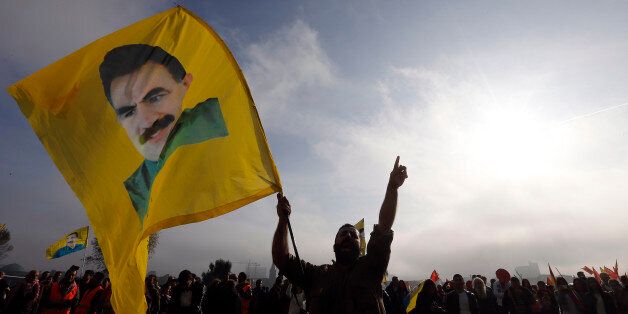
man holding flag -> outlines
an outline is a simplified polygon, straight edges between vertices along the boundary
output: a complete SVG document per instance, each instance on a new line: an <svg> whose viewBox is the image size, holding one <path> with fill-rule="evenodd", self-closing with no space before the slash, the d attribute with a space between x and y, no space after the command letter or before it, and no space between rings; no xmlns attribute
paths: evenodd
<svg viewBox="0 0 628 314"><path fill-rule="evenodd" d="M366 256L360 257L360 246L358 231L352 224L345 224L338 230L333 247L336 257L336 262L331 265L323 265L317 266L298 259L290 254L288 243L288 218L291 213L291 207L286 196L278 193L277 213L279 217L277 228L274 234L272 252L274 264L285 274L292 283L304 289L306 293L308 307L311 314L326 313L385 313L381 286L381 282L387 267L390 256L390 247L393 236L392 227L396 213L398 193L398 189L404 182L407 177L406 167L399 164L399 157L397 157L389 179L385 197L379 213L379 223L375 225L367 246Z"/></svg>

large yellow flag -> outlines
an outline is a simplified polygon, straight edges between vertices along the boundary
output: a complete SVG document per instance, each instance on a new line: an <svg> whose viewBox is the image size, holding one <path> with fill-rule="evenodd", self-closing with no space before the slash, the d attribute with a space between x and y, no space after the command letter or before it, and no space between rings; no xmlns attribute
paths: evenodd
<svg viewBox="0 0 628 314"><path fill-rule="evenodd" d="M75 230L65 235L60 239L46 249L46 256L48 259L52 259L56 258L72 253L82 250L86 248L88 244L89 230L89 226L86 226Z"/></svg>
<svg viewBox="0 0 628 314"><path fill-rule="evenodd" d="M92 43L15 84L8 89L56 165L84 206L102 250L112 283L113 291L112 303L117 312L145 312L144 281L147 264L147 236L161 229L202 220L223 214L280 190L281 184L253 101L242 73L227 47L213 30L199 18L181 7L175 7L115 32Z"/></svg>

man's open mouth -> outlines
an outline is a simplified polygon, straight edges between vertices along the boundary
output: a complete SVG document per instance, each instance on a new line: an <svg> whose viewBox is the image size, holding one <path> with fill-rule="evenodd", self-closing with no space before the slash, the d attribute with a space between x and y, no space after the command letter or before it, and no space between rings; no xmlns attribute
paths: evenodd
<svg viewBox="0 0 628 314"><path fill-rule="evenodd" d="M163 129L173 122L174 122L174 116L172 115L165 115L165 116L155 121L151 127L147 128L142 135L140 135L139 141L141 145L145 144L147 142L158 132L162 129Z"/></svg>

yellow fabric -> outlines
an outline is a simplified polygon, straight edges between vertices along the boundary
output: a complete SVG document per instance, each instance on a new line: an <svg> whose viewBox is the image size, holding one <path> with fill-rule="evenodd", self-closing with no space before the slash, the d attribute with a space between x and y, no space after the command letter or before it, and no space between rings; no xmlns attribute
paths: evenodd
<svg viewBox="0 0 628 314"><path fill-rule="evenodd" d="M144 283L148 259L147 236L161 229L203 220L221 215L281 190L280 178L271 155L256 109L243 75L231 53L216 33L205 23L186 9L175 7L105 36L39 71L8 88L52 159L84 206L103 253L111 279L113 291L112 304L117 313L145 312ZM171 154L153 182L147 213L142 224L133 206L123 183L145 161L125 132L104 94L98 68L106 53L116 47L137 43L159 46L179 60L187 72L193 74L193 80L183 99L183 109L191 108L209 98L217 98L228 130L228 136L180 147Z"/></svg>
<svg viewBox="0 0 628 314"><path fill-rule="evenodd" d="M67 245L68 236L74 233L78 235L76 239L76 244L82 244L86 248L88 245L89 229L89 225L84 227L80 228L66 234L55 243L50 246L46 249L46 255L47 259L52 259L56 251Z"/></svg>
<svg viewBox="0 0 628 314"><path fill-rule="evenodd" d="M354 225L357 230L359 231L360 243L360 256L364 256L366 253L366 244L364 228L364 218L362 218L359 222Z"/></svg>
<svg viewBox="0 0 628 314"><path fill-rule="evenodd" d="M423 281L419 283L419 284L413 291L411 294L411 297L409 302L406 308L406 313L408 313L414 309L416 305L416 302L418 295L421 291L423 287L425 281Z"/></svg>

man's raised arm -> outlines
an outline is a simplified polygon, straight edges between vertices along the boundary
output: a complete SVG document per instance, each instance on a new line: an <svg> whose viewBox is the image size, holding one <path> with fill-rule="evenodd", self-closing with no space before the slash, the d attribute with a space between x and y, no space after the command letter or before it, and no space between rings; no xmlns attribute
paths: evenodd
<svg viewBox="0 0 628 314"><path fill-rule="evenodd" d="M281 270L284 268L289 259L288 231L288 218L291 212L291 208L288 199L280 193L277 194L278 204L277 203L278 224L273 239L272 250L273 263Z"/></svg>
<svg viewBox="0 0 628 314"><path fill-rule="evenodd" d="M391 172L384 200L380 210L378 226L381 231L387 231L391 229L395 218L397 205L398 193L398 189L404 182L408 176L406 167L399 164L400 157L397 156L394 166Z"/></svg>

